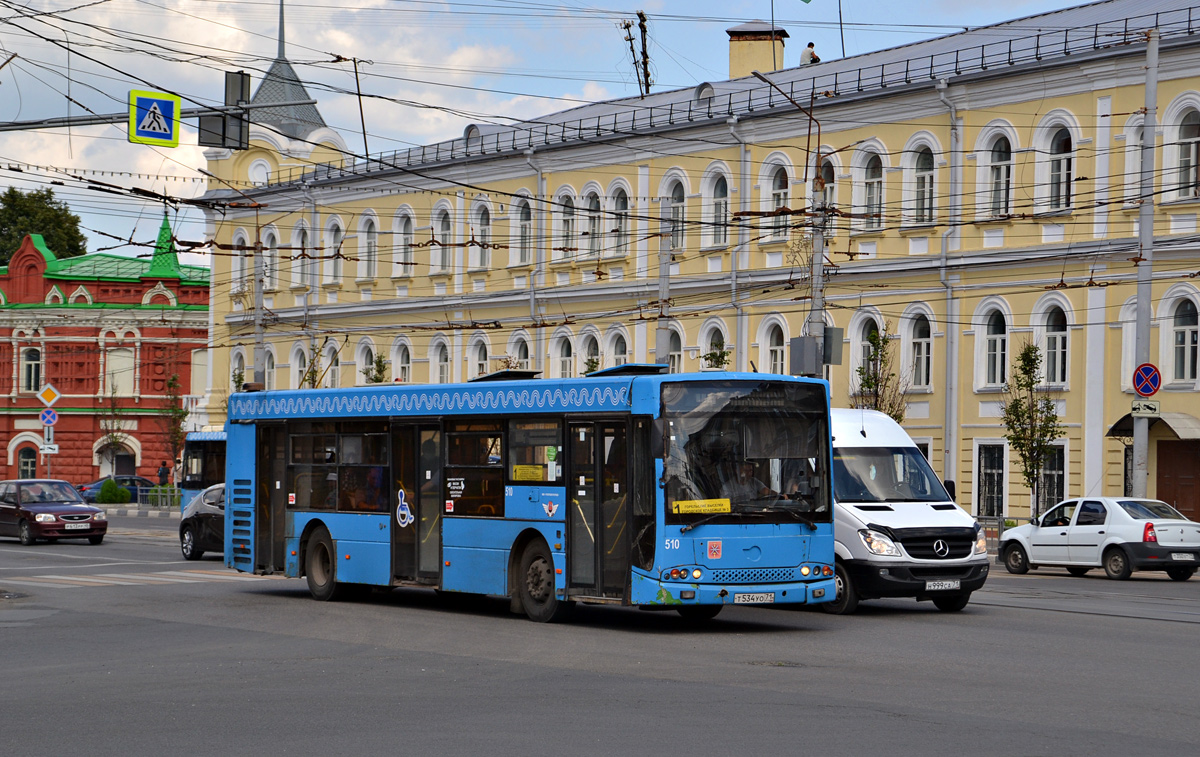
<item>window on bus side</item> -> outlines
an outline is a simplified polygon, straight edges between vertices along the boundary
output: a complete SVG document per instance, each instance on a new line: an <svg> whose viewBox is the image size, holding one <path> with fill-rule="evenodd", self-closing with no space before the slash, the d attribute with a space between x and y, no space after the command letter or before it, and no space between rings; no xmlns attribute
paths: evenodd
<svg viewBox="0 0 1200 757"><path fill-rule="evenodd" d="M561 425L556 421L524 422L512 421L509 428L509 457L508 466L510 483L517 486L561 481Z"/></svg>
<svg viewBox="0 0 1200 757"><path fill-rule="evenodd" d="M502 423L460 421L447 424L445 437L446 459L444 484L445 516L469 516L504 517L504 457Z"/></svg>

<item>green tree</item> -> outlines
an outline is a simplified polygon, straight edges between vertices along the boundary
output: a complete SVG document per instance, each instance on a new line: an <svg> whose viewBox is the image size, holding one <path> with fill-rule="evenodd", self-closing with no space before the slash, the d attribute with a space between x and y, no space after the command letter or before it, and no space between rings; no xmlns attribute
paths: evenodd
<svg viewBox="0 0 1200 757"><path fill-rule="evenodd" d="M726 349L722 338L719 335L714 337L710 345L710 351L701 355L701 359L708 368L718 370L724 370L729 363L731 351Z"/></svg>
<svg viewBox="0 0 1200 757"><path fill-rule="evenodd" d="M850 394L851 407L876 410L885 413L899 423L904 422L907 406L905 396L908 386L895 369L894 341L889 333L890 324L885 322L882 331L872 328L866 336L866 351L863 364L856 368L856 383Z"/></svg>
<svg viewBox="0 0 1200 757"><path fill-rule="evenodd" d="M66 203L55 199L51 189L39 189L25 192L10 186L0 197L0 265L7 265L9 258L16 251L27 234L41 234L48 248L59 258L75 257L86 253L86 238L79 228L80 218L72 213Z"/></svg>
<svg viewBox="0 0 1200 757"><path fill-rule="evenodd" d="M1039 515L1039 486L1048 456L1055 442L1065 430L1059 421L1054 400L1041 386L1042 357L1039 348L1031 343L1025 343L1012 366L1010 381L1004 386L1008 396L1002 402L1003 423L1006 429L1005 436L1011 448L1017 453L1022 470L1022 477L1031 494L1030 514L1033 518Z"/></svg>
<svg viewBox="0 0 1200 757"><path fill-rule="evenodd" d="M388 361L382 354L374 355L373 361L361 370L367 384L377 384L386 381L387 375Z"/></svg>

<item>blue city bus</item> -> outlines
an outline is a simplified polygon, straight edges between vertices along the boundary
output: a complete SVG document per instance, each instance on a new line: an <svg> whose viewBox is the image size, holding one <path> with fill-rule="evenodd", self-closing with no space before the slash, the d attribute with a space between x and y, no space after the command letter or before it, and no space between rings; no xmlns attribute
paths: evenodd
<svg viewBox="0 0 1200 757"><path fill-rule="evenodd" d="M226 435L225 431L199 431L187 433L181 459L183 468L183 476L180 484L182 509L196 496L208 487L225 482Z"/></svg>
<svg viewBox="0 0 1200 757"><path fill-rule="evenodd" d="M664 374L661 366L628 365L570 380L533 379L528 371L504 371L463 384L366 386L358 388L235 393L228 402L225 564L242 572L304 577L314 599L333 600L347 585L418 587L509 598L512 610L540 622L564 620L577 602L675 610L688 619L711 619L727 604L817 604L835 598L828 385L824 381L755 373Z"/></svg>

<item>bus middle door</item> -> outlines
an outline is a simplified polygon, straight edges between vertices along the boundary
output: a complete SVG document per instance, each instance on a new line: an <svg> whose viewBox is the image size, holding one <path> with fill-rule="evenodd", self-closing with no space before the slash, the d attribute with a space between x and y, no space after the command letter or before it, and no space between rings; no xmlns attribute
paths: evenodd
<svg viewBox="0 0 1200 757"><path fill-rule="evenodd" d="M566 474L568 514L569 575L571 588L589 590L593 596L622 598L626 596L629 578L628 483L628 469L625 420L569 424L567 439L568 470Z"/></svg>
<svg viewBox="0 0 1200 757"><path fill-rule="evenodd" d="M411 581L433 584L439 580L441 563L441 485L442 469L441 430L437 425L393 424L391 433L392 443L393 499L391 503L392 525L392 580Z"/></svg>

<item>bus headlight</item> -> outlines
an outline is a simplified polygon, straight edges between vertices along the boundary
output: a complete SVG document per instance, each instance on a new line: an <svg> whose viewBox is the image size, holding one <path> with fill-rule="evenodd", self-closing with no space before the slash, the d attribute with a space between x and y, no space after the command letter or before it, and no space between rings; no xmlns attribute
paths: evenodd
<svg viewBox="0 0 1200 757"><path fill-rule="evenodd" d="M900 556L901 552L891 539L886 535L874 530L865 529L858 532L862 542L869 552L875 555L886 556Z"/></svg>

